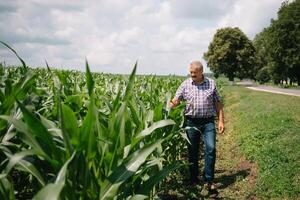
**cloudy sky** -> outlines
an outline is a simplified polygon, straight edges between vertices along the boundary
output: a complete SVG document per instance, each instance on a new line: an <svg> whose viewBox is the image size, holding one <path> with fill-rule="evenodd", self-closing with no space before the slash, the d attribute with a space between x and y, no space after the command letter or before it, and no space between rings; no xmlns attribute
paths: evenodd
<svg viewBox="0 0 300 200"><path fill-rule="evenodd" d="M187 66L194 59L203 61L203 53L206 52L214 34L218 28L227 27L238 27L251 39L265 27L269 25L271 18L276 18L277 12L283 0L148 0L68 0L0 0L0 39L13 47L25 61L27 65L35 67L45 66L45 59L53 68L85 70L85 58L89 63L92 71L111 73L130 73L135 61L138 60L138 74L160 74L165 75L172 74L183 75L187 74ZM20 64L15 56L1 45L0 48L0 63L5 60L7 64ZM205 66L205 71L209 70Z"/></svg>

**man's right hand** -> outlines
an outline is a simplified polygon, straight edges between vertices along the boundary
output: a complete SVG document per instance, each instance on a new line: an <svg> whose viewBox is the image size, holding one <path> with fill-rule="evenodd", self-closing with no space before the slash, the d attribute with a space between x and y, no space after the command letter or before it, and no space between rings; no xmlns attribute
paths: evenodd
<svg viewBox="0 0 300 200"><path fill-rule="evenodd" d="M180 102L181 101L174 99L170 101L170 107L173 108L180 104Z"/></svg>

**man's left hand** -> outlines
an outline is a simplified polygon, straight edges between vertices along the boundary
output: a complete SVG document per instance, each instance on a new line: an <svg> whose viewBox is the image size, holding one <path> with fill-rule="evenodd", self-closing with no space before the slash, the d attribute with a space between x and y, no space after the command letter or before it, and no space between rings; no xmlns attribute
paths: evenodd
<svg viewBox="0 0 300 200"><path fill-rule="evenodd" d="M223 134L225 130L224 122L223 121L219 121L218 128L220 134Z"/></svg>

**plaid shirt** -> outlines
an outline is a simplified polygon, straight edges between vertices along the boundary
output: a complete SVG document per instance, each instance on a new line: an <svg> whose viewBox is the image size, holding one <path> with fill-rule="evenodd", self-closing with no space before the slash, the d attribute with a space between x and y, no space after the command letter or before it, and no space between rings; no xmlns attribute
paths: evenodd
<svg viewBox="0 0 300 200"><path fill-rule="evenodd" d="M220 96L217 90L214 80L206 77L204 77L204 81L200 84L197 84L190 78L184 81L179 87L176 93L175 98L175 99L179 100L183 100L186 101L185 115L194 118L207 118L211 117L216 116L216 111L215 102L220 102L221 100Z"/></svg>

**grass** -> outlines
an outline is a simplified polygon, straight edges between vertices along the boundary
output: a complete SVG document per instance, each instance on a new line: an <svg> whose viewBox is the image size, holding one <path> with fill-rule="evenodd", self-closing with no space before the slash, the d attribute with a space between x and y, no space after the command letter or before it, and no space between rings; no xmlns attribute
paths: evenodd
<svg viewBox="0 0 300 200"><path fill-rule="evenodd" d="M227 122L233 127L233 133L238 142L239 148L243 154L245 154L247 159L258 164L258 180L255 188L255 192L258 197L266 199L273 198L289 198L293 199L298 197L300 193L300 156L299 152L300 146L300 98L296 97L253 91L242 87L234 86L223 87L226 98L226 115L231 120Z"/></svg>

